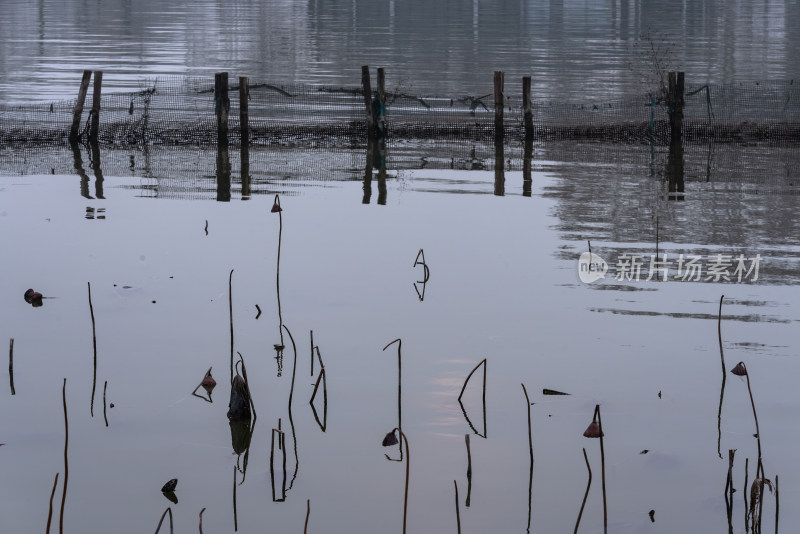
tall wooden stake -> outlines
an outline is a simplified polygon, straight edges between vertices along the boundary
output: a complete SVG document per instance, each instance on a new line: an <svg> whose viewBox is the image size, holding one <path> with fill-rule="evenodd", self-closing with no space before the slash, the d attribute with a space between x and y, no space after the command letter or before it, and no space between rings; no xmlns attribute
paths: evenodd
<svg viewBox="0 0 800 534"><path fill-rule="evenodd" d="M103 75L102 71L94 71L94 77L92 103L92 108L90 114L91 117L89 135L89 141L93 143L97 142L99 131L99 120L101 97L102 79Z"/></svg>
<svg viewBox="0 0 800 534"><path fill-rule="evenodd" d="M79 136L80 124L81 120L86 96L92 72L89 70L84 70L77 98L73 111L73 120L70 130L69 139L72 143L77 140Z"/></svg>
<svg viewBox="0 0 800 534"><path fill-rule="evenodd" d="M366 122L368 133L368 139L374 139L374 123L372 113L372 94L369 69L369 65L364 65L362 68L362 87L364 98L366 117Z"/></svg>
<svg viewBox="0 0 800 534"><path fill-rule="evenodd" d="M533 119L532 114L531 91L531 76L527 76L523 78L523 86L522 103L524 119L525 137L526 141L533 137Z"/></svg>

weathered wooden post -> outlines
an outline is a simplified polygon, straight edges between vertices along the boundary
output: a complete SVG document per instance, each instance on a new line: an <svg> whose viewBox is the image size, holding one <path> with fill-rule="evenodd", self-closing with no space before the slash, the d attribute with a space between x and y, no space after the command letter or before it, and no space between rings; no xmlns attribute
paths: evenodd
<svg viewBox="0 0 800 534"><path fill-rule="evenodd" d="M94 77L92 103L92 108L90 113L91 121L90 119L89 140L92 143L96 143L98 138L99 128L99 119L101 99L101 95L102 79L103 75L102 71L94 71Z"/></svg>
<svg viewBox="0 0 800 534"><path fill-rule="evenodd" d="M230 109L228 78L228 72L215 73L215 111L217 119L217 126L218 144L216 177L217 181L217 201L228 202L231 197L231 178L230 180L231 168L228 147L228 117Z"/></svg>
<svg viewBox="0 0 800 534"><path fill-rule="evenodd" d="M502 143L504 138L504 96L503 92L504 88L504 73L501 71L494 71L494 100L495 122L495 143Z"/></svg>
<svg viewBox="0 0 800 534"><path fill-rule="evenodd" d="M249 81L248 77L240 76L239 81L240 82L239 89L240 124L241 138L241 146L244 148L249 146L249 126L248 122L249 118L249 108L248 104L249 98Z"/></svg>
<svg viewBox="0 0 800 534"><path fill-rule="evenodd" d="M81 82L77 99L73 111L73 119L70 131L69 138L70 142L78 141L80 125L85 99L92 74L90 70L84 70Z"/></svg>
<svg viewBox="0 0 800 534"><path fill-rule="evenodd" d="M240 122L241 140L240 150L241 162L241 181L242 179L241 194L243 199L249 198L250 194L249 155L249 77L239 77L240 84L239 89Z"/></svg>
<svg viewBox="0 0 800 534"><path fill-rule="evenodd" d="M685 87L684 80L684 72L670 72L668 76L669 88L669 114L671 130L671 143L676 142L682 145L682 128L684 101L684 91Z"/></svg>
<svg viewBox="0 0 800 534"><path fill-rule="evenodd" d="M494 71L494 97L495 119L495 181L494 194L500 197L504 195L504 125L504 116L503 112L504 104L504 73L501 71Z"/></svg>
<svg viewBox="0 0 800 534"><path fill-rule="evenodd" d="M362 87L364 98L366 117L366 122L368 134L368 139L374 139L374 125L372 111L372 94L369 69L369 65L364 65L362 68Z"/></svg>
<svg viewBox="0 0 800 534"><path fill-rule="evenodd" d="M684 157L682 143L682 129L684 98L684 72L669 72L668 77L668 104L670 127L670 145L667 163L668 189L670 193L669 200L683 200L684 186Z"/></svg>
<svg viewBox="0 0 800 534"><path fill-rule="evenodd" d="M217 120L218 146L224 146L226 149L228 145L228 118L230 107L228 80L228 72L215 73L215 112Z"/></svg>
<svg viewBox="0 0 800 534"><path fill-rule="evenodd" d="M373 101L372 106L373 121L376 139L384 139L386 136L385 114L386 110L385 106L386 102L385 83L385 68L377 68L377 100Z"/></svg>
<svg viewBox="0 0 800 534"><path fill-rule="evenodd" d="M532 107L531 98L531 76L523 77L523 84L522 105L524 118L525 138L526 140L533 137L534 132L533 127Z"/></svg>

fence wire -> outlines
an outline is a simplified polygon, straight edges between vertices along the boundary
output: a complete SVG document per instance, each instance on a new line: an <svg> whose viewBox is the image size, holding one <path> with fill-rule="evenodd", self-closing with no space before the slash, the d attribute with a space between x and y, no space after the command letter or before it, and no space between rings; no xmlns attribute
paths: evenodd
<svg viewBox="0 0 800 534"><path fill-rule="evenodd" d="M204 145L217 143L214 79L194 77L166 77L143 81L139 91L102 95L100 103L99 143L113 146L144 145ZM250 143L255 146L359 146L365 143L367 132L364 98L360 87L334 87L307 85L282 85L250 80L248 104ZM685 143L728 142L763 142L779 145L800 142L800 97L794 80L686 86L682 137ZM667 106L664 99L645 94L628 96L609 101L559 102L537 100L534 95L532 106L535 139L540 141L589 140L610 143L668 143L670 132ZM458 95L411 95L399 91L386 93L387 142L389 146L411 140L486 141L495 138L494 98L491 87L477 87L472 92ZM64 144L69 135L75 99L44 104L18 106L0 105L0 143L6 146L51 146ZM510 144L525 138L521 92L506 84L504 102L504 135ZM230 80L229 142L237 143L241 135L239 89L235 79ZM85 138L93 102L88 94L81 120L81 131Z"/></svg>

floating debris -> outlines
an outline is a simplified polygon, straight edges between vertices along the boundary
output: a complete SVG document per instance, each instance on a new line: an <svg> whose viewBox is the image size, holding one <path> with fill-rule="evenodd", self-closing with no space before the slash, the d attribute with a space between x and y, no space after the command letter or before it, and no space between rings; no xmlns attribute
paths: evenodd
<svg viewBox="0 0 800 534"><path fill-rule="evenodd" d="M545 388L542 391L543 395L571 395L571 394L554 390Z"/></svg>
<svg viewBox="0 0 800 534"><path fill-rule="evenodd" d="M654 517L655 511L651 509L648 514L650 519L653 524L654 522Z"/></svg>

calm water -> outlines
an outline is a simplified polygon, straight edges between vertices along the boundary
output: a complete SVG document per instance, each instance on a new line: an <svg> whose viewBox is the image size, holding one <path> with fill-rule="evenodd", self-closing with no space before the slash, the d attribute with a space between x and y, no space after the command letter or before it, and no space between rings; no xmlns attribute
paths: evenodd
<svg viewBox="0 0 800 534"><path fill-rule="evenodd" d="M63 514L64 532L151 532L170 505L178 532L194 532L202 509L204 532L300 532L309 510L308 533L402 531L406 466L409 470L408 532L456 532L455 487L463 532L561 532L573 530L587 482L584 447L594 476L579 530L603 532L600 443L582 436L598 403L602 408L609 532L728 532L724 493L730 449L736 449L731 530L742 533L758 451L747 381L722 370L717 319L723 294L721 331L725 370L745 361L756 405L766 477L780 480L780 530L791 533L800 527L796 416L800 407L796 393L800 248L798 153L795 147L691 145L685 151L685 185L669 184L663 149L574 143L536 145L529 182L518 147L507 147L504 175L487 147L402 146L388 154L386 175L366 170L364 150L259 148L251 151L250 181L245 184L234 152L232 175L220 180L215 151L199 148L66 149L0 150L0 339L14 339L14 378L0 392L0 533L43 531L56 475L52 532ZM800 4L791 1L674 3L630 2L190 2L52 2L6 3L0 25L0 101L21 102L73 98L83 68L104 69L106 90L129 90L160 74L211 74L219 70L273 81L356 85L362 64L388 67L387 85L407 91L470 92L490 87L491 71L502 68L510 78L532 74L538 98L577 99L642 90L654 73L647 34L669 68L684 69L690 82L794 78L800 71ZM232 351L244 357L257 416L248 442L226 419ZM679 261L695 256L706 266L729 259L729 280L676 278ZM605 278L588 285L580 280L578 257L589 248L610 266ZM311 363L311 330L325 368L327 405L320 392L310 404L321 365ZM671 264L668 281L645 280L655 251ZM380 447L385 434L400 424L408 438L408 451ZM207 401L191 394L210 366L218 385ZM646 266L640 278L624 277L624 258L638 256ZM764 532L774 530L775 499L764 501ZM521 383L530 396L534 464L531 472L526 400ZM29 286L44 294L43 307L33 307L22 298ZM402 340L402 393L398 404L398 344L382 349L397 337ZM178 479L175 504L159 491L173 477ZM66 463L62 386L70 420ZM423 248L431 279L413 262ZM733 273L739 256L758 272ZM277 428L285 435L285 448L270 447ZM468 373L485 358L487 366L476 371L458 400ZM280 193L281 216L269 211ZM568 396L543 395L544 388L567 392ZM92 313L96 328L96 367L92 339Z"/></svg>
<svg viewBox="0 0 800 534"><path fill-rule="evenodd" d="M0 26L0 102L43 101L75 97L83 68L104 70L104 90L139 89L144 81L163 74L211 75L220 70L273 82L358 85L361 64L387 68L387 86L409 93L429 91L449 93L491 92L492 70L505 70L508 83L527 75L532 76L535 99L561 99L607 98L622 92L641 91L653 82L655 56L662 68L687 72L687 83L744 81L797 78L800 72L800 4L792 0L745 1L665 2L614 0L605 2L508 0L503 2L396 0L221 2L214 0L176 2L113 0L100 2L39 0L28 2L5 2Z"/></svg>
<svg viewBox="0 0 800 534"><path fill-rule="evenodd" d="M519 169L505 172L505 196L497 196L494 170L389 169L383 205L364 199L362 154L293 153L326 161L331 175L319 182L303 172L256 175L248 201L242 201L239 176L234 176L230 202L217 202L213 176L180 177L215 154L190 151L172 176L134 169L113 171L112 162L128 155L105 153L106 172L100 195L93 175L85 185L76 174L5 176L0 183L0 246L6 252L0 292L3 338L14 338L14 396L5 384L0 405L0 522L4 533L43 529L56 472L55 522L59 519L64 471L63 378L69 415L69 479L63 516L66 532L151 531L170 504L179 531L193 531L204 507L204 532L300 531L310 502L309 532L401 531L405 464L386 460L399 451L380 447L384 434L398 424L397 344L382 350L392 339L402 338L402 426L410 442L409 532L456 531L454 485L457 481L463 531L525 532L530 508L533 532L573 530L588 478L581 450L585 446L594 476L580 531L602 532L599 442L581 437L598 402L602 407L610 532L726 532L725 488L728 449L735 449L733 531L744 532L745 457L752 482L758 448L746 382L728 372L720 416L722 375L717 334L718 301L724 293L722 335L726 369L746 361L758 411L766 475L780 478L781 530L791 532L799 526L797 463L797 315L799 246L795 219L798 185L763 172L738 182L688 180L683 200L669 200L666 184L621 151L582 149L583 162L556 148L541 147L528 188ZM604 280L590 285L579 282L577 259L590 238L593 251L613 265L622 253L655 253L653 218L659 216L661 254L761 254L760 279L737 282ZM234 445L226 416L231 345L228 289L231 269L234 349L245 356L257 417L247 457ZM286 433L287 500L274 503L270 473L270 439L279 425ZM324 432L309 404L319 372L310 370L310 331L325 363L328 406ZM210 403L190 394L211 366L218 383ZM97 339L96 390L92 417L93 349L87 282L91 284ZM531 396L534 462L531 499L526 403L521 382ZM279 328L281 318L294 336L298 355L290 427L291 341ZM484 420L480 369L470 381L459 406L458 395L470 369L487 358ZM273 190L281 192L280 317L276 280L280 218L271 212ZM412 266L420 247L431 271L422 302L417 295L424 269ZM51 298L35 309L21 298L29 286ZM176 506L158 491L170 478L178 478ZM771 495L764 503L764 529L773 529L775 503ZM472 484L468 490L465 434L471 436ZM279 498L283 453L276 451L274 467ZM273 344L288 345L280 368ZM571 396L544 396L543 387L568 392ZM315 400L318 418L324 413L320 393Z"/></svg>

